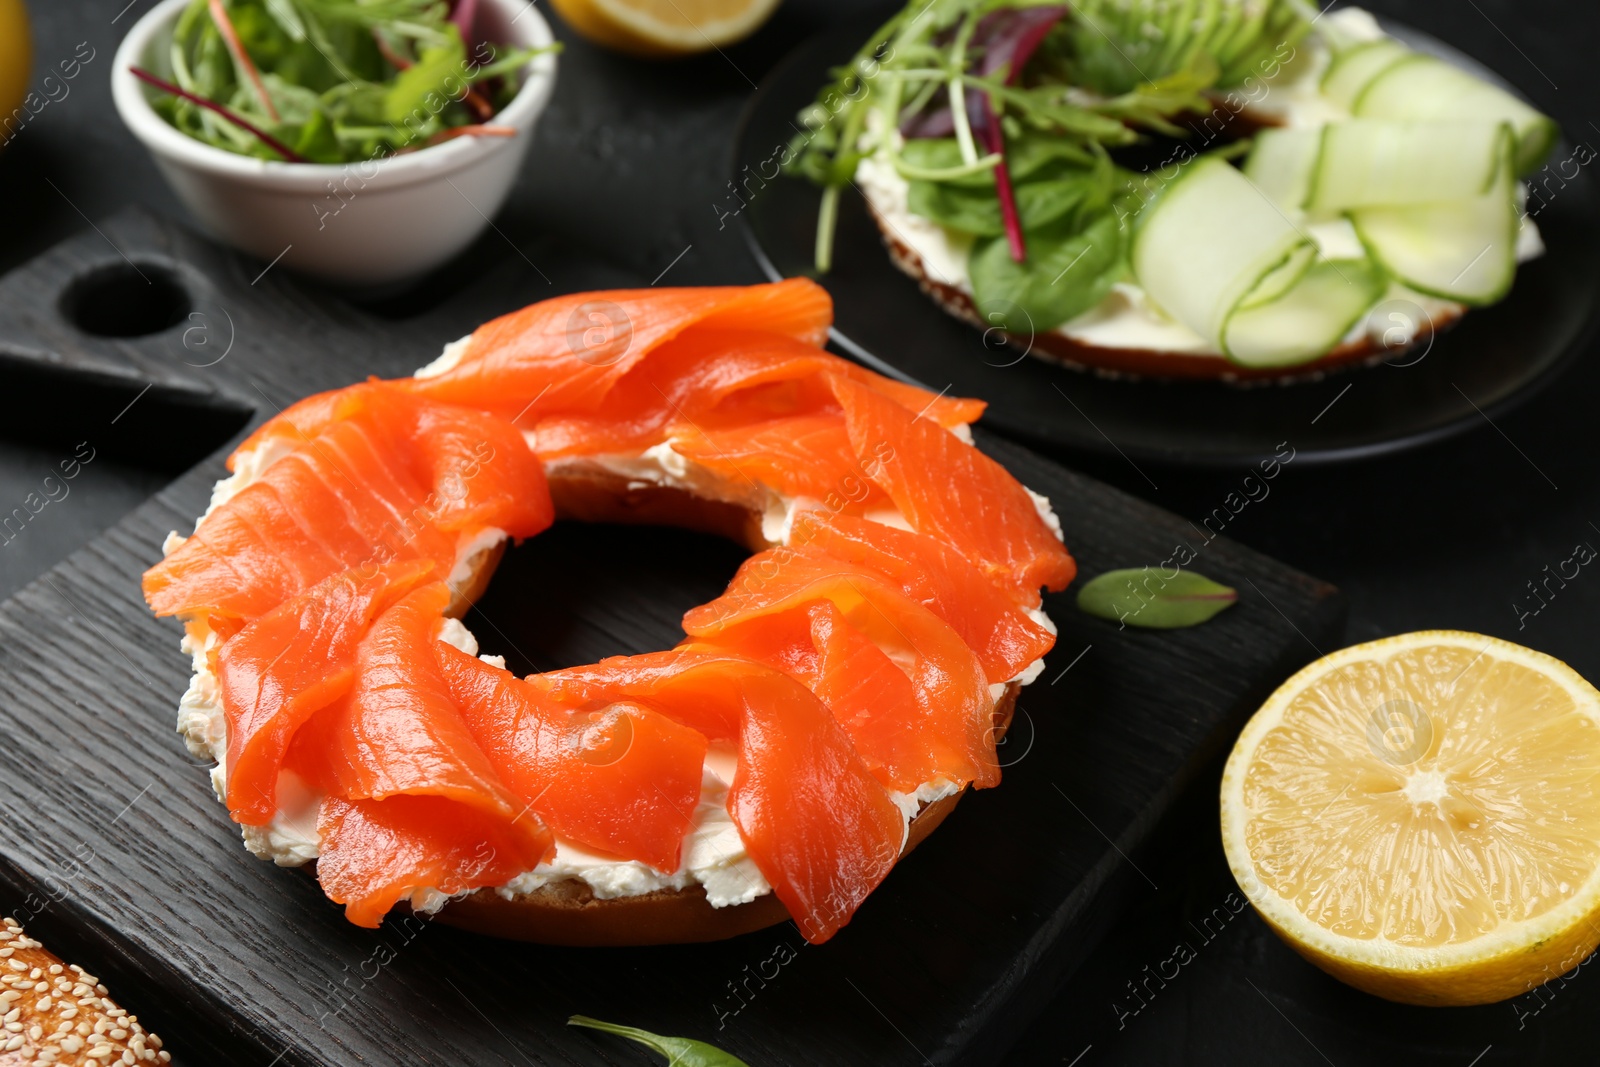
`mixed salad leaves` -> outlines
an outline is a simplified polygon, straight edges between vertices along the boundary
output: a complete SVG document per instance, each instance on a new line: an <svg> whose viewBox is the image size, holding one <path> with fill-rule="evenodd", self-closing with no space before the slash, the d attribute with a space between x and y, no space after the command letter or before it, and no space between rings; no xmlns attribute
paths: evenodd
<svg viewBox="0 0 1600 1067"><path fill-rule="evenodd" d="M519 90L519 73L540 50L505 46L474 35L477 0L192 0L176 20L170 49L134 74L163 93L152 104L178 130L223 150L265 159L332 164L371 160L426 147L459 135L512 136L516 131L491 121Z"/></svg>
<svg viewBox="0 0 1600 1067"><path fill-rule="evenodd" d="M1133 281L1156 306L1238 364L1272 368L1311 361L1340 345L1388 293L1480 306L1504 297L1515 273L1520 227L1517 177L1539 168L1560 133L1554 121L1503 89L1382 35L1368 17L1360 34L1336 17L1318 24L1312 87L1321 116L1308 125L1218 136L1242 107L1220 102L1261 98L1320 18L1300 0L1081 0L1071 5L1025 0L916 0L880 29L799 117L804 126L790 146L788 169L823 186L816 252L817 270L829 269L838 200L865 160L892 169L906 185L906 208L968 244L967 275L976 312L985 322L1025 336L1053 329L1100 304L1117 282ZM1129 146L1164 139L1173 147L1165 161L1136 168Z"/></svg>
<svg viewBox="0 0 1600 1067"><path fill-rule="evenodd" d="M791 146L790 169L824 188L816 251L817 269L829 270L838 197L865 157L882 152L910 184L910 210L974 239L968 266L977 305L987 315L1025 319L1035 329L1049 329L1093 307L1128 270L1129 219L1140 204L1136 173L1112 162L1111 150L1135 144L1144 134L1183 136L1179 116L1212 112L1208 92L1228 90L1266 71L1308 31L1311 20L1300 0L1192 0L1085 0L1072 6L1019 0L917 0L879 29L800 117L804 127Z"/></svg>

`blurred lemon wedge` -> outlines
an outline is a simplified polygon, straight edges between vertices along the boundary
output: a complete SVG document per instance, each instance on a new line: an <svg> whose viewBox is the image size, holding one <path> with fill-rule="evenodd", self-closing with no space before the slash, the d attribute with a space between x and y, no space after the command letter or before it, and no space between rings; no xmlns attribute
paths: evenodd
<svg viewBox="0 0 1600 1067"><path fill-rule="evenodd" d="M22 106L28 87L31 69L31 43L27 10L21 0L0 0L0 126ZM1 135L5 140L14 135L14 126Z"/></svg>
<svg viewBox="0 0 1600 1067"><path fill-rule="evenodd" d="M1462 632L1430 631L1387 638L1326 655L1285 682L1247 724L1227 763L1221 789L1221 831L1231 870L1255 908L1290 946L1341 981L1391 1000L1430 1005L1482 1004L1513 997L1574 968L1600 944L1600 693L1562 661L1502 640Z"/></svg>
<svg viewBox="0 0 1600 1067"><path fill-rule="evenodd" d="M650 56L673 56L693 54L732 44L750 35L768 19L781 0L550 0L557 11L575 31L594 42L628 53Z"/></svg>

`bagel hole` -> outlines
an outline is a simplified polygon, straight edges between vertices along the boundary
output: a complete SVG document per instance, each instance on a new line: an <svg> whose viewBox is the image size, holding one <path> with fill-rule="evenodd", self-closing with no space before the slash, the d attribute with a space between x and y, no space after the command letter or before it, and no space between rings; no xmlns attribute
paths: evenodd
<svg viewBox="0 0 1600 1067"><path fill-rule="evenodd" d="M61 316L85 333L106 338L136 338L162 332L184 321L193 306L190 294L174 272L157 264L109 263L76 277L61 296Z"/></svg>
<svg viewBox="0 0 1600 1067"><path fill-rule="evenodd" d="M609 656L642 654L673 648L683 639L682 620L684 613L721 595L749 553L745 547L712 534L660 526L594 524L564 520L538 536L507 550L487 589L463 620L479 641L481 653L505 656L507 667L518 676L593 663Z"/></svg>

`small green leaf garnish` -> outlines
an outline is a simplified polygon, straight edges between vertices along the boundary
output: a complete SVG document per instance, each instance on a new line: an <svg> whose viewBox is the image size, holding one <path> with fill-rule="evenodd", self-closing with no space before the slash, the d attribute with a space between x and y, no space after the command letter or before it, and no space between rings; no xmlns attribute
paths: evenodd
<svg viewBox="0 0 1600 1067"><path fill-rule="evenodd" d="M579 1015L569 1017L568 1024L597 1030L617 1035L646 1046L666 1057L670 1067L750 1067L746 1062L705 1042L685 1038L660 1036L636 1028L610 1023Z"/></svg>
<svg viewBox="0 0 1600 1067"><path fill-rule="evenodd" d="M1086 583L1078 593L1077 604L1080 610L1097 617L1143 628L1170 629L1193 626L1207 621L1236 602L1238 592L1194 572L1179 570L1172 575L1157 566L1109 571Z"/></svg>

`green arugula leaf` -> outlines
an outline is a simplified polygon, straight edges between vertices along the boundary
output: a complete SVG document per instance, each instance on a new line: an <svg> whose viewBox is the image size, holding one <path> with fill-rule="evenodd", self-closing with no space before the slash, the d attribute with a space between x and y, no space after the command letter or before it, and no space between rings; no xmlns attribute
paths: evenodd
<svg viewBox="0 0 1600 1067"><path fill-rule="evenodd" d="M343 149L332 122L324 111L318 109L301 126L298 136L290 143L297 153L315 163L335 164L344 161Z"/></svg>
<svg viewBox="0 0 1600 1067"><path fill-rule="evenodd" d="M267 73L262 75L262 81L283 122L289 124L302 124L322 110L322 99L318 94L302 86L285 80L277 73ZM254 92L241 86L235 93L231 106L236 110L248 109L256 100Z"/></svg>
<svg viewBox="0 0 1600 1067"><path fill-rule="evenodd" d="M1160 568L1145 567L1107 571L1085 584L1078 594L1077 605L1080 610L1097 617L1143 628L1168 629L1188 627L1203 623L1237 602L1237 592L1192 571L1180 570L1169 576Z"/></svg>
<svg viewBox="0 0 1600 1067"><path fill-rule="evenodd" d="M440 114L445 103L459 96L466 70L465 50L456 27L451 23L446 44L424 50L419 60L411 67L399 73L389 88L385 104L385 119L398 126L419 115L428 116Z"/></svg>

